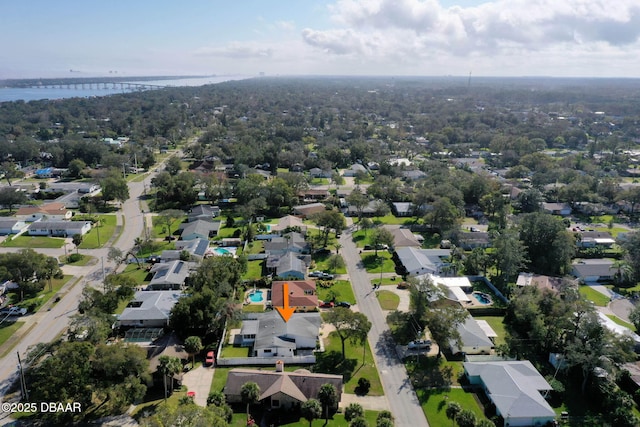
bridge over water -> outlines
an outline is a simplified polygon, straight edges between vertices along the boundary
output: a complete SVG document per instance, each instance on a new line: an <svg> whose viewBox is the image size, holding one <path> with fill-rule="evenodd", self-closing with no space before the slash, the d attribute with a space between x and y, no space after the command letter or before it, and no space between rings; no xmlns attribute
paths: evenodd
<svg viewBox="0 0 640 427"><path fill-rule="evenodd" d="M142 91L166 88L166 85L162 85L143 83L121 82L87 82L85 83L68 83L42 84L32 85L31 88L38 89L64 89L87 90L98 90L102 89L106 90L110 89L115 90L120 89L124 91L128 90L131 91Z"/></svg>

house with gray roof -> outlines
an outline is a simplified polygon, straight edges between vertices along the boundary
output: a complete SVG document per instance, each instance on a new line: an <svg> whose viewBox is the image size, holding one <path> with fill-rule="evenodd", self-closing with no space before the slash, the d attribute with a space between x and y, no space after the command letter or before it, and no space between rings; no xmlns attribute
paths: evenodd
<svg viewBox="0 0 640 427"><path fill-rule="evenodd" d="M305 369L301 369L291 372L284 371L283 364L280 360L275 371L235 368L230 370L223 391L228 403L238 403L242 402L241 388L247 382L256 382L261 392L258 399L261 404L269 408L278 408L283 409L299 407L303 403L312 398L316 399L323 384L332 384L337 392L337 401L340 401L343 388L343 377L340 375L313 373ZM337 402L336 407L331 409L337 409Z"/></svg>
<svg viewBox="0 0 640 427"><path fill-rule="evenodd" d="M359 173L368 173L366 167L360 164L354 164L348 169L344 170L343 175L343 176L348 177L354 177Z"/></svg>
<svg viewBox="0 0 640 427"><path fill-rule="evenodd" d="M490 354L495 345L487 333L473 317L468 316L463 323L458 326L457 331L460 336L460 343L455 339L450 340L449 344L452 354L466 354L464 355ZM493 332L494 337L498 335Z"/></svg>
<svg viewBox="0 0 640 427"><path fill-rule="evenodd" d="M306 354L312 354L316 347L316 343L319 338L319 331L322 321L319 312L303 313L294 313L286 323L277 311L253 314L250 318L243 320L240 333L242 337L241 346L252 346L252 357L285 357Z"/></svg>
<svg viewBox="0 0 640 427"><path fill-rule="evenodd" d="M194 221L181 224L180 229L182 230L180 240L207 239L216 235L220 228L220 221L210 221L198 219Z"/></svg>
<svg viewBox="0 0 640 427"><path fill-rule="evenodd" d="M28 224L24 221L14 218L2 218L0 221L0 235L20 234L25 232L28 228Z"/></svg>
<svg viewBox="0 0 640 427"><path fill-rule="evenodd" d="M168 261L179 260L182 252L185 251L189 254L190 258L194 260L202 260L205 256L209 254L210 243L208 239L197 238L193 240L180 240L176 242L176 250L166 250L162 251L160 258L166 262Z"/></svg>
<svg viewBox="0 0 640 427"><path fill-rule="evenodd" d="M545 425L554 421L556 414L541 393L553 389L544 378L529 361L519 361L463 362L464 371L470 383L481 387L485 391L487 398L496 406L496 413L504 419L504 424L513 427L539 425Z"/></svg>
<svg viewBox="0 0 640 427"><path fill-rule="evenodd" d="M617 272L617 268L615 268L613 260L607 259L584 259L573 263L571 274L581 281L586 282L611 281L613 280Z"/></svg>
<svg viewBox="0 0 640 427"><path fill-rule="evenodd" d="M183 293L179 291L137 291L133 299L118 317L117 324L120 327L157 328L161 328L168 325L171 310Z"/></svg>
<svg viewBox="0 0 640 427"><path fill-rule="evenodd" d="M275 276L284 279L303 280L309 264L305 261L311 257L308 255L302 255L291 251L276 255L270 255L267 259L267 269L273 272Z"/></svg>
<svg viewBox="0 0 640 427"><path fill-rule="evenodd" d="M293 207L293 214L300 216L304 218L308 217L313 214L327 210L324 203L317 202L315 203L306 204L302 205L298 205Z"/></svg>
<svg viewBox="0 0 640 427"><path fill-rule="evenodd" d="M566 203L554 203L542 202L542 208L544 212L554 215L566 216L571 215L572 211L571 206Z"/></svg>
<svg viewBox="0 0 640 427"><path fill-rule="evenodd" d="M414 211L414 205L410 202L392 202L392 208L393 214L397 217L409 217L413 215Z"/></svg>
<svg viewBox="0 0 640 427"><path fill-rule="evenodd" d="M301 254L306 254L310 253L310 246L308 242L306 242L305 238L302 234L295 232L291 232L282 236L274 237L268 242L264 242L264 249L267 254L272 255L279 255L288 252L293 252Z"/></svg>
<svg viewBox="0 0 640 427"><path fill-rule="evenodd" d="M423 249L412 247L397 248L395 252L407 275L412 276L427 274L431 274L444 276L443 272L446 271L449 264L449 259L451 252L449 249Z"/></svg>
<svg viewBox="0 0 640 427"><path fill-rule="evenodd" d="M190 263L185 261L175 260L170 262L156 264L151 268L150 272L154 274L146 290L159 290L180 289L189 275Z"/></svg>
<svg viewBox="0 0 640 427"><path fill-rule="evenodd" d="M218 206L206 205L196 205L189 211L187 219L189 223L198 220L206 220L210 221L214 218L219 216L221 211Z"/></svg>
<svg viewBox="0 0 640 427"><path fill-rule="evenodd" d="M388 228L391 233L393 237L393 248L408 247L408 246L413 247L420 248L424 239L422 236L413 234L410 229L406 228L392 228Z"/></svg>
<svg viewBox="0 0 640 427"><path fill-rule="evenodd" d="M84 235L90 231L92 227L92 223L89 221L63 221L65 220L48 221L38 220L30 224L28 228L28 235L34 236L67 237L77 235Z"/></svg>

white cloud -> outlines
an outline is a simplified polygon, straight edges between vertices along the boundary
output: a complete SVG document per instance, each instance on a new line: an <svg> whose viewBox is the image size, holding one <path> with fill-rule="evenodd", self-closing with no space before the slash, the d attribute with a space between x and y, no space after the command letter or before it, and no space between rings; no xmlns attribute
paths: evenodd
<svg viewBox="0 0 640 427"><path fill-rule="evenodd" d="M259 58L268 58L273 56L274 50L270 46L260 45L253 43L248 43L234 42L224 46L216 46L204 47L197 49L194 53L195 56L203 56L220 57L236 59Z"/></svg>
<svg viewBox="0 0 640 427"><path fill-rule="evenodd" d="M596 64L602 60L598 55L626 62L630 61L626 53L637 57L640 50L640 2L636 0L616 0L614 5L608 0L499 0L474 7L457 7L443 8L437 0L337 0L329 9L336 27L328 29L305 28L302 32L302 39L306 44L327 54L351 57L377 61L384 57L404 63L417 65L425 61L445 58L455 62L465 59L474 63L518 61L521 66L533 59L540 62L531 66L560 68L560 64L572 60L571 68L578 63L588 64L590 57ZM546 56L556 61L545 60Z"/></svg>

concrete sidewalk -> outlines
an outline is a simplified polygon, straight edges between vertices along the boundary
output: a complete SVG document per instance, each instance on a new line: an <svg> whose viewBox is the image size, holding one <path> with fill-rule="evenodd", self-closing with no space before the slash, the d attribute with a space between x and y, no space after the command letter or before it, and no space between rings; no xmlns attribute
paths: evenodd
<svg viewBox="0 0 640 427"><path fill-rule="evenodd" d="M214 374L214 368L199 366L184 374L183 377L182 384L187 387L187 392L195 392L195 403L200 406L206 407L206 402L209 394L212 381Z"/></svg>
<svg viewBox="0 0 640 427"><path fill-rule="evenodd" d="M385 410L389 410L389 404L386 396L360 396L355 394L351 394L343 393L339 405L343 409L347 407L350 403L357 403L361 405L365 410L374 410L378 411Z"/></svg>

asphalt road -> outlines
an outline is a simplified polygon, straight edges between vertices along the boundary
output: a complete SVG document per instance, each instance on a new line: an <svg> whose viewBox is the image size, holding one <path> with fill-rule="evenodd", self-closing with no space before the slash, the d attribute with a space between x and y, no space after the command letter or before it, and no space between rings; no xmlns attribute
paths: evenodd
<svg viewBox="0 0 640 427"><path fill-rule="evenodd" d="M347 230L340 237L342 255L345 260L357 302L359 311L365 314L373 325L367 337L374 355L376 364L391 411L395 418L395 425L399 427L420 426L429 426L425 415L411 384L404 365L398 358L395 349L395 344L390 335L390 331L385 320L385 316L375 296L367 273L362 264L358 249L352 239L351 232Z"/></svg>
<svg viewBox="0 0 640 427"><path fill-rule="evenodd" d="M43 342L49 342L63 332L68 325L70 317L77 312L77 305L84 287L89 286L100 287L102 283L102 265L100 261L95 265L84 267L81 276L72 279L70 283L77 283L73 286L67 285L62 289L63 294L61 299L58 303L51 305L50 311L44 310L22 318L26 322L18 332L24 334L18 343L9 354L0 359L0 400L7 392L18 375L18 352L23 359L31 346ZM113 246L125 251L132 249L135 238L142 235L143 231L144 216L140 208L140 196L144 193L145 183L141 182L129 182L130 198L123 204L121 209L118 213L121 217L118 222L124 228L119 238L108 247L83 251L99 260L103 258L106 271L111 271L115 266L107 260L109 247ZM37 251L52 256L64 255L64 248L57 249L40 249ZM0 413L0 426L11 421L6 414ZM15 251L15 248L0 248L2 252ZM145 180L148 186L152 175L148 175Z"/></svg>

